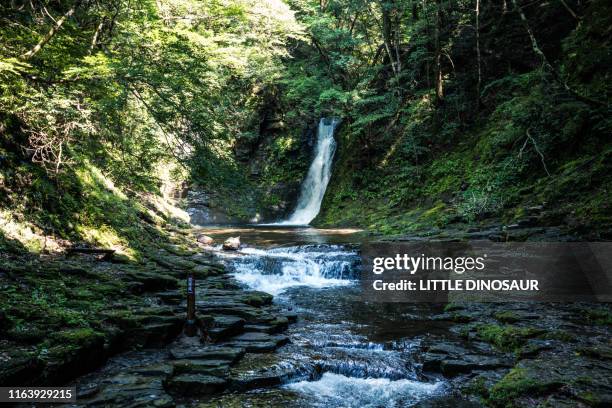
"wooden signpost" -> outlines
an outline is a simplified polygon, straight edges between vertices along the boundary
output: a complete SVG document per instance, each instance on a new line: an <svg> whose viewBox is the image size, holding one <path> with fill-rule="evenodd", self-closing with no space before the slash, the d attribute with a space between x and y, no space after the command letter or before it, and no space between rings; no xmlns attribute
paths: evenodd
<svg viewBox="0 0 612 408"><path fill-rule="evenodd" d="M189 273L187 279L187 321L185 327L185 335L192 337L197 334L197 330L195 318L195 278L193 273Z"/></svg>

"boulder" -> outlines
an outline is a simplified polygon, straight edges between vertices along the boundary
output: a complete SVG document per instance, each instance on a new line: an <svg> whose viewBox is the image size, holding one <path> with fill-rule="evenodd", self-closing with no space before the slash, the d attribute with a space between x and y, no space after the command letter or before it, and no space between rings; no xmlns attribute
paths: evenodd
<svg viewBox="0 0 612 408"><path fill-rule="evenodd" d="M227 239L226 239L223 244L223 249L226 250L238 250L240 246L240 237L231 237Z"/></svg>
<svg viewBox="0 0 612 408"><path fill-rule="evenodd" d="M205 235L202 234L197 237L197 241L202 244L205 245L211 245L214 243L214 239L212 237Z"/></svg>

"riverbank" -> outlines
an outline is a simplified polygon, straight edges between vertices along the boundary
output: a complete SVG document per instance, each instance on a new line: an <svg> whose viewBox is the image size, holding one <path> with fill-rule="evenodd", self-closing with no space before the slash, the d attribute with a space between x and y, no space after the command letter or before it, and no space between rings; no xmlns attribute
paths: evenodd
<svg viewBox="0 0 612 408"><path fill-rule="evenodd" d="M112 263L85 256L69 259L46 257L16 257L2 264L3 284L10 294L10 304L3 305L3 331L1 384L74 384L78 391L78 406L242 406L246 400L266 406L306 407L345 403L351 406L369 406L383 400L394 406L441 407L533 407L548 403L557 406L605 406L610 403L609 375L612 370L609 340L610 306L599 304L466 303L462 304L365 304L358 289L356 269L358 242L368 238L354 231L321 231L303 228L216 228L203 231L164 226L166 235L138 263L119 257ZM196 274L198 324L208 333L206 338L181 336L185 313L185 278L188 272ZM205 231L220 244L226 236L241 235L248 245L237 252L214 252L197 244L196 236Z"/></svg>
<svg viewBox="0 0 612 408"><path fill-rule="evenodd" d="M0 382L3 386L50 385L63 385L106 364L112 366L114 358L125 359L121 353L147 349L155 353L171 353L164 366L157 360L149 367L137 358L138 368L132 371L125 367L116 367L116 382L112 378L93 386L78 387L78 404L122 405L147 401L152 402L148 395L156 395L155 405L188 395L218 392L230 386L228 367L247 352L270 352L288 340L280 334L296 316L271 306L272 296L265 293L241 289L226 273L224 266L212 259L211 251L201 247L187 229L173 227L164 229L168 240L159 242L137 262L118 257L109 261L102 261L93 256L76 256L69 259L59 256L36 256L23 253L3 256L0 268L3 293L10 295L2 298L0 321L2 326ZM197 306L198 324L207 334L206 338L186 338L181 334L186 313L185 280L188 273L193 273L197 282ZM136 393L130 385L138 384ZM154 392L154 383L160 387Z"/></svg>

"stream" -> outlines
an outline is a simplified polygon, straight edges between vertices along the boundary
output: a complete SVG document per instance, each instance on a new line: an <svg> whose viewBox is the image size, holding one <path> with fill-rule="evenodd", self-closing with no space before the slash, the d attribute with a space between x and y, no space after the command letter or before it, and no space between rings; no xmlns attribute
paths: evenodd
<svg viewBox="0 0 612 408"><path fill-rule="evenodd" d="M358 243L365 238L357 230L321 230L305 227L284 228L271 226L224 229L206 229L202 231L219 242L230 236L240 235L242 241L247 244L236 253L218 252L236 280L247 288L271 293L279 306L297 313L299 321L290 327L287 333L291 342L275 351L273 358L258 362L249 362L248 356L236 369L262 373L282 370L284 383L276 387L255 390L242 394L227 394L212 400L222 406L258 401L274 405L336 407L407 407L425 399L444 394L448 387L443 381L423 377L415 360L415 354L422 338L430 333L446 331L447 325L428 320L426 316L431 314L433 306L425 304L404 305L363 302L360 291Z"/></svg>

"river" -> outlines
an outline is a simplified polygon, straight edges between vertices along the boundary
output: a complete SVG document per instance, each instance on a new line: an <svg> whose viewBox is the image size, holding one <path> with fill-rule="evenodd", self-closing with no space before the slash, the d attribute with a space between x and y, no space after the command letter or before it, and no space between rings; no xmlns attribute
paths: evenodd
<svg viewBox="0 0 612 408"><path fill-rule="evenodd" d="M447 332L447 323L431 321L428 316L439 310L438 306L423 304L405 305L364 302L360 295L358 245L367 238L358 230L323 230L306 227L270 227L209 228L201 230L218 242L230 236L240 236L244 246L236 253L218 252L236 279L246 287L272 293L277 304L298 314L298 322L290 327L287 333L291 342L277 350L273 358L247 357L234 369L251 375L255 372L264 376L271 372L283 372L283 385L272 387L265 387L243 394L227 394L211 400L220 406L243 405L262 403L300 407L407 407L425 399L443 394L449 389L443 380L423 376L415 355L423 338L437 332Z"/></svg>

